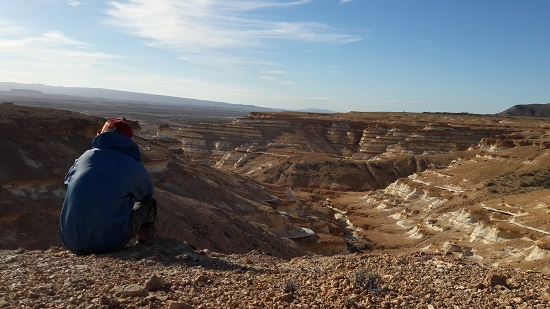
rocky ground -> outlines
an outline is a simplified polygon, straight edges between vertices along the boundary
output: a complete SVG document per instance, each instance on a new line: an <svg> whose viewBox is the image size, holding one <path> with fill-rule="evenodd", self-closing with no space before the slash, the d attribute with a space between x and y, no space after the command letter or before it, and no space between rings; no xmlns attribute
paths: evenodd
<svg viewBox="0 0 550 309"><path fill-rule="evenodd" d="M385 252L330 256L306 256L286 260L270 256L260 251L254 251L241 255L226 255L205 250L195 250L184 242L160 238L149 244L131 248L123 252L104 255L78 256L62 248L54 247L44 251L19 249L0 251L0 308L548 308L550 304L550 275L529 271L505 268L489 268L451 254L429 253L409 253L394 255Z"/></svg>

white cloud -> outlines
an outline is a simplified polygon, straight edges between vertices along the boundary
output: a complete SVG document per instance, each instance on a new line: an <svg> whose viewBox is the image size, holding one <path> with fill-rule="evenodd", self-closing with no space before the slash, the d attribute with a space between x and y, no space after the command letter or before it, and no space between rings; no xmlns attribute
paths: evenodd
<svg viewBox="0 0 550 309"><path fill-rule="evenodd" d="M260 72L257 76L262 80L272 82L272 84L279 85L293 85L294 83L293 81L287 80L280 79L281 75L284 75L288 73L282 70L271 70L269 71L264 71Z"/></svg>
<svg viewBox="0 0 550 309"><path fill-rule="evenodd" d="M381 99L379 100L369 100L364 102L364 103L369 104L420 104L425 103L425 102L417 100L409 100L389 99Z"/></svg>
<svg viewBox="0 0 550 309"><path fill-rule="evenodd" d="M361 40L358 36L341 33L324 24L312 22L296 22L268 21L246 14L256 10L277 7L281 8L309 4L311 0L290 2L272 1L204 0L200 1L160 0L153 1L144 0L111 1L112 8L107 12L110 17L107 23L126 30L131 34L149 40L149 45L184 51L191 51L205 49L247 48L261 46L268 40L278 40L314 42L347 43Z"/></svg>
<svg viewBox="0 0 550 309"><path fill-rule="evenodd" d="M63 32L57 31L50 31L35 37L30 37L19 39L5 39L0 36L0 47L5 48L3 49L10 48L20 49L23 53L25 50L39 52L47 52L47 48L51 48L61 46L84 47L89 45L85 43L77 40L69 38ZM4 52L7 50L3 50Z"/></svg>
<svg viewBox="0 0 550 309"><path fill-rule="evenodd" d="M307 6L312 0L291 1L277 0L257 0L253 1L231 0L199 0L191 1L169 0L117 0L109 2L109 7L106 11L105 23L131 35L143 39L146 45L176 52L180 60L205 67L210 67L213 71L230 73L255 71L254 67L280 67L281 63L274 63L277 53L282 52L282 47L285 42L335 44L344 44L360 40L359 36L345 33L319 22L290 22L266 18L269 9L281 11L296 9L300 6ZM278 79L271 82L278 85L291 85L292 81ZM273 76L275 73L262 73L261 75Z"/></svg>
<svg viewBox="0 0 550 309"><path fill-rule="evenodd" d="M77 40L72 39L66 36L63 32L59 31L50 31L45 33L40 37L36 39L39 41L43 41L41 42L57 45L63 45L84 46L88 46L88 44Z"/></svg>
<svg viewBox="0 0 550 309"><path fill-rule="evenodd" d="M336 98L320 97L308 97L307 99L308 101L325 102L334 102L341 101L341 100Z"/></svg>
<svg viewBox="0 0 550 309"><path fill-rule="evenodd" d="M288 80L280 80L275 84L282 85L294 85L295 83L294 81Z"/></svg>
<svg viewBox="0 0 550 309"><path fill-rule="evenodd" d="M70 6L77 7L82 5L84 4L86 4L81 1L71 0L67 0L67 4Z"/></svg>
<svg viewBox="0 0 550 309"><path fill-rule="evenodd" d="M24 29L10 20L0 18L0 37L4 35L10 35L19 33Z"/></svg>
<svg viewBox="0 0 550 309"><path fill-rule="evenodd" d="M350 2L354 1L352 0L340 0L340 3L342 4Z"/></svg>
<svg viewBox="0 0 550 309"><path fill-rule="evenodd" d="M31 76L48 76L48 78L53 78L54 73L61 75L71 75L83 69L88 70L99 64L104 64L118 58L117 56L95 51L90 51L90 45L84 42L73 39L59 31L49 31L38 35L29 35L25 37L21 35L14 39L0 32L0 66L3 72L11 72L9 76ZM20 33L26 32L26 29L16 27Z"/></svg>
<svg viewBox="0 0 550 309"><path fill-rule="evenodd" d="M267 81L275 81L276 79L276 78L272 76L262 75L258 75L259 78Z"/></svg>
<svg viewBox="0 0 550 309"><path fill-rule="evenodd" d="M304 101L323 102L335 102L342 101L342 100L337 98L323 97L309 97L295 96L278 94L278 95L274 96L278 99L281 99L293 101Z"/></svg>

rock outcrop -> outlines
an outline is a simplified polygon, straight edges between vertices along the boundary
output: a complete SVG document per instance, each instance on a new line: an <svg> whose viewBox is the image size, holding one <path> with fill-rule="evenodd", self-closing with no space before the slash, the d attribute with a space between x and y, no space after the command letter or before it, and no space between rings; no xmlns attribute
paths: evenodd
<svg viewBox="0 0 550 309"><path fill-rule="evenodd" d="M278 153L291 152L323 153L345 158L368 159L386 153L390 148L392 152L416 154L439 153L466 149L478 143L481 138L502 132L506 128L461 126L457 120L454 124L440 123L432 124L424 120L409 121L405 119L395 120L391 114L375 113L368 114L354 113L343 115L332 115L297 113L252 113L247 117L242 117L231 123L221 124L203 124L182 128L179 132L183 138L183 149L193 158L194 154L209 155L211 164L218 162L221 154L230 152L232 160L225 160L225 164L235 163L244 155L260 152Z"/></svg>
<svg viewBox="0 0 550 309"><path fill-rule="evenodd" d="M183 140L183 151L191 158L224 170L230 170L269 182L296 187L315 187L332 188L342 183L325 172L320 172L321 167L333 170L349 169L344 173L356 185L342 184L342 190L364 190L382 188L397 179L439 164L446 167L448 160L433 156L462 151L477 145L483 138L514 132L519 129L499 123L496 117L479 116L483 123L464 125L464 121L474 116L466 115L445 115L394 113L311 114L305 113L256 113L225 124L203 124L181 128L178 132ZM356 174L365 175L371 174L375 181L357 179ZM287 162L306 162L304 168ZM307 162L323 160L316 166ZM296 173L295 168L310 170L305 172L301 170ZM406 154L412 159L402 160ZM267 174L271 178L263 177L258 174ZM324 159L319 155L311 154L325 154Z"/></svg>
<svg viewBox="0 0 550 309"><path fill-rule="evenodd" d="M502 147L502 142L492 143L486 138L479 148L470 149L461 159L453 161L447 168L436 170L429 169L398 180L385 188L368 193L363 196L341 194L334 202L339 207L347 211L349 219L363 229L362 233L376 244L392 249L410 247L419 250L432 250L448 252L471 258L479 262L495 266L510 266L549 272L550 251L543 244L550 234L548 188L549 154L540 140L508 143L511 148Z"/></svg>
<svg viewBox="0 0 550 309"><path fill-rule="evenodd" d="M550 167L546 162L550 128L545 119L517 118L461 114L353 113L331 115L299 113L253 113L231 123L211 125L191 126L180 131L195 133L195 147L188 143L185 152L193 159L195 153L200 153L202 163L207 162L219 169L235 172L282 189L277 195L284 203L273 206L280 211L291 211L290 221L310 229L316 234L299 241L303 247L322 252L323 244L327 253L334 250L333 236L337 236L337 229L327 230L326 226L337 226L344 232L340 238L346 240L349 251L367 247L394 249L439 250L465 256L487 264L520 267L548 271L548 252L536 244L550 232L550 227L545 221L548 215L540 212L547 211L546 172ZM228 139L224 126L235 132L237 127L253 132L232 140L231 148L212 148L212 141ZM311 214L328 209L328 213L315 220L324 224L308 224ZM503 217L502 211L510 207L522 209ZM341 210L346 221L337 219ZM288 198L289 191L300 199Z"/></svg>

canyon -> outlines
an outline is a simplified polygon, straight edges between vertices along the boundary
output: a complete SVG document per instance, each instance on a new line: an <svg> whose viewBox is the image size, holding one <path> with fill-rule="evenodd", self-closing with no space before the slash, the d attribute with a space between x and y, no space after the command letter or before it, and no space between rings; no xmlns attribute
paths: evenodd
<svg viewBox="0 0 550 309"><path fill-rule="evenodd" d="M216 111L216 121L183 121L182 110L160 105L154 114L151 106L120 104L101 105L94 112L94 104L70 105L70 111L50 102L38 106L0 103L0 278L0 308L431 308L547 308L550 301L550 206L549 118L437 113L366 113L322 114L287 112L253 112L227 120L224 112ZM88 148L107 117L127 117L154 185L159 208L156 229L157 238L147 244L131 244L125 250L110 254L78 256L63 248L58 234L59 216L65 193L63 177L76 158Z"/></svg>
<svg viewBox="0 0 550 309"><path fill-rule="evenodd" d="M548 118L439 113L361 113L324 114L289 112L254 112L227 122L221 121L178 125L164 117L155 123L150 113L133 112L131 122L146 166L155 184L155 198L160 202L157 235L187 242L195 247L230 254L261 250L275 256L289 258L309 254L330 255L372 251L400 253L414 251L443 252L466 258L485 265L521 268L545 272L550 271L550 211L549 122ZM64 195L63 176L76 158L88 148L104 118L45 107L39 108L2 103L0 133L3 152L0 156L0 224L4 232L0 242L2 248L46 249L51 246L61 246L57 231L58 218Z"/></svg>
<svg viewBox="0 0 550 309"><path fill-rule="evenodd" d="M354 112L342 114L270 113L254 112L229 123L193 125L170 131L170 136L182 144L183 153L197 162L256 180L270 188L273 195L273 207L283 214L295 225L307 231L294 240L309 251L321 254L340 254L370 249L402 252L413 250L450 252L488 265L517 267L549 272L550 210L548 194L550 171L548 161L550 143L548 118L436 113L364 113ZM279 236L287 236L279 230Z"/></svg>

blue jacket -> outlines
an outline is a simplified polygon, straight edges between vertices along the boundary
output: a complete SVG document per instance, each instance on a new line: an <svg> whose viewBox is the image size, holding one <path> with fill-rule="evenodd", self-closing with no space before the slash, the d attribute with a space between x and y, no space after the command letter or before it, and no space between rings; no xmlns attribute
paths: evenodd
<svg viewBox="0 0 550 309"><path fill-rule="evenodd" d="M64 182L67 186L67 191L60 218L60 233L62 241L68 249L75 251L99 251L117 247L128 236L130 220L134 202L152 196L153 188L148 172L140 161L141 157L139 149L136 143L125 135L118 132L106 132L97 136L93 141L91 149L83 153L75 162L66 176Z"/></svg>

